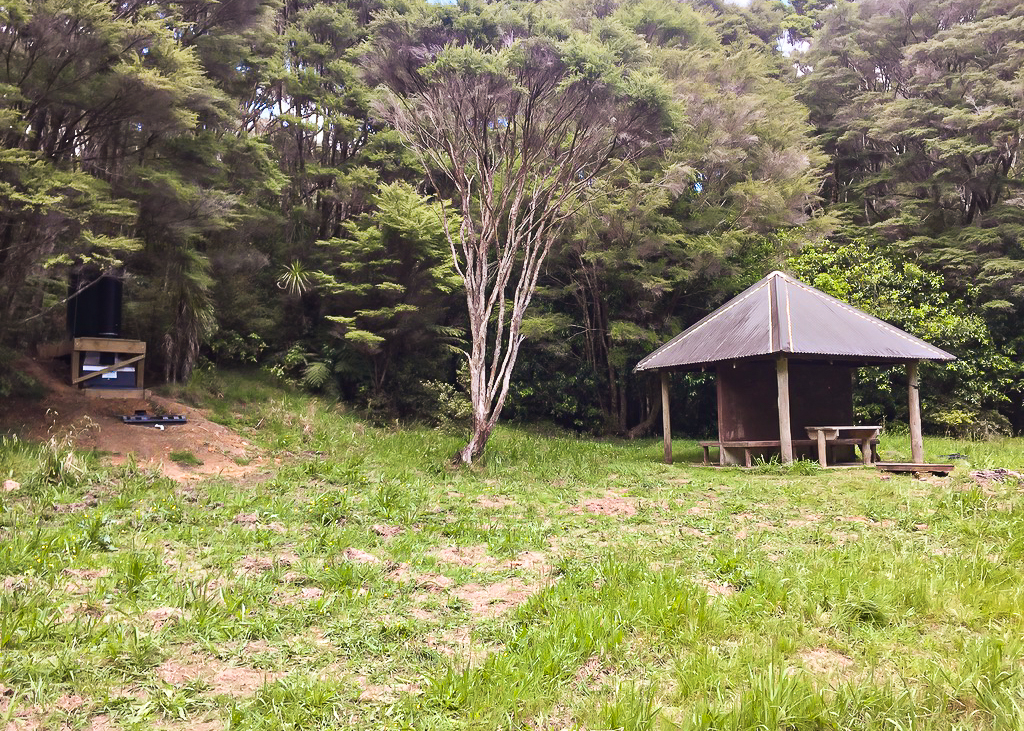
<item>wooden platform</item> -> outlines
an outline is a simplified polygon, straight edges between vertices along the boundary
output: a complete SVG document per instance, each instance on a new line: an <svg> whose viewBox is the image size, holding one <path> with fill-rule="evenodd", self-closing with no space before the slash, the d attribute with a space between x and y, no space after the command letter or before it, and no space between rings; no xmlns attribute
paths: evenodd
<svg viewBox="0 0 1024 731"><path fill-rule="evenodd" d="M876 468L881 471L904 473L930 473L942 475L946 475L954 470L954 464L928 463L904 463L880 462L875 464Z"/></svg>
<svg viewBox="0 0 1024 731"><path fill-rule="evenodd" d="M91 397L102 398L145 398L147 393L144 388L144 378L146 351L146 343L142 341L114 338L82 337L38 346L37 351L41 357L54 358L71 355L71 385L81 386ZM135 389L109 389L89 388L89 381L132 365L136 368ZM126 358L104 368L82 375L82 356L89 352L112 353ZM101 390L111 390L113 394L100 393Z"/></svg>

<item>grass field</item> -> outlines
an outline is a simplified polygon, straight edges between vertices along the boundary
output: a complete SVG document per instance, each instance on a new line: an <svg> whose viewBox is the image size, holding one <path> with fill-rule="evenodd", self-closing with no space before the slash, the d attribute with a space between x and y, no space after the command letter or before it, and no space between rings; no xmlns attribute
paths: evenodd
<svg viewBox="0 0 1024 731"><path fill-rule="evenodd" d="M376 429L322 404L259 385L235 383L216 401L216 416L265 448L269 469L242 483L211 479L184 486L131 466L109 467L101 457L5 438L0 446L0 477L20 483L0 495L0 729L718 729L1024 729L1024 503L1016 477L971 478L970 470L1024 467L1024 440L971 443L926 439L928 458L955 451L968 455L951 478L921 480L860 469L820 471L812 464L719 469L696 465L698 450L677 442L677 465L659 464L660 441L600 441L505 428L496 433L483 466L453 473L442 466L458 445L457 436L424 429ZM907 439L883 436L882 456L906 457Z"/></svg>

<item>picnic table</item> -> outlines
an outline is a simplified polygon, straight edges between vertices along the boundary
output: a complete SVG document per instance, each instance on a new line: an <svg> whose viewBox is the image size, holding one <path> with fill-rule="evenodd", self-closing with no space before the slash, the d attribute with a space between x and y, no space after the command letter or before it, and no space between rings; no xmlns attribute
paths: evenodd
<svg viewBox="0 0 1024 731"><path fill-rule="evenodd" d="M872 444L877 438L882 426L852 425L832 426L809 426L805 427L808 437L817 441L817 449L819 464L823 467L827 467L827 446L829 442L838 443L848 443L852 440L861 447L863 465L872 465Z"/></svg>

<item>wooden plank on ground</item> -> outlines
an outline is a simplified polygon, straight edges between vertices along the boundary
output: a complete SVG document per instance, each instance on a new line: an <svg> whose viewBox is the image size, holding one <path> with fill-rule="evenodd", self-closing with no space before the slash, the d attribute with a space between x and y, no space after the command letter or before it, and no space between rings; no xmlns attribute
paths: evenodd
<svg viewBox="0 0 1024 731"><path fill-rule="evenodd" d="M903 463L879 462L875 464L877 470L891 472L924 472L942 474L948 474L954 470L954 464L930 463Z"/></svg>

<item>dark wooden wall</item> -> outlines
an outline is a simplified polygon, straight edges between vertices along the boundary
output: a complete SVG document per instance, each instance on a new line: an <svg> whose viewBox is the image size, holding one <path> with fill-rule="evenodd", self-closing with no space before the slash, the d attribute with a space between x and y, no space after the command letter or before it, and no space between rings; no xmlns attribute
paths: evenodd
<svg viewBox="0 0 1024 731"><path fill-rule="evenodd" d="M743 361L720 365L717 370L719 436L720 440L775 440L779 438L776 369L773 361ZM852 368L847 366L790 361L790 407L793 438L808 439L804 427L810 425L853 425Z"/></svg>

